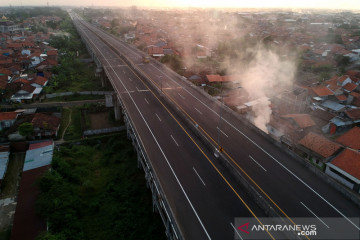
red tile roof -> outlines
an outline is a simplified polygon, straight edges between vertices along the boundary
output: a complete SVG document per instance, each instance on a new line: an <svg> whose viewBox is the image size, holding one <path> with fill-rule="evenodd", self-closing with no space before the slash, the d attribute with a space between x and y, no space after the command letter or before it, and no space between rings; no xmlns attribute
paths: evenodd
<svg viewBox="0 0 360 240"><path fill-rule="evenodd" d="M360 107L359 109L355 109L349 110L345 112L348 116L349 117L353 120L359 120L360 118Z"/></svg>
<svg viewBox="0 0 360 240"><path fill-rule="evenodd" d="M58 54L57 50L51 50L47 52L47 55L50 56L57 56Z"/></svg>
<svg viewBox="0 0 360 240"><path fill-rule="evenodd" d="M206 75L207 80L210 82L222 82L222 77L219 75Z"/></svg>
<svg viewBox="0 0 360 240"><path fill-rule="evenodd" d="M348 149L346 149L330 162L333 164L351 175L356 178L360 180L360 153L356 151Z"/></svg>
<svg viewBox="0 0 360 240"><path fill-rule="evenodd" d="M46 78L41 76L37 76L35 80L33 80L34 82L42 86L44 86L44 84L49 80Z"/></svg>
<svg viewBox="0 0 360 240"><path fill-rule="evenodd" d="M8 84L7 80L0 80L0 89L1 89L5 90Z"/></svg>
<svg viewBox="0 0 360 240"><path fill-rule="evenodd" d="M14 81L15 82L21 82L25 84L29 83L30 82L26 79L21 78Z"/></svg>
<svg viewBox="0 0 360 240"><path fill-rule="evenodd" d="M54 144L53 143L53 141L51 140L47 141L31 144L29 146L29 150L37 149L40 148Z"/></svg>
<svg viewBox="0 0 360 240"><path fill-rule="evenodd" d="M17 113L15 112L0 112L0 121L9 120L11 120L16 119L17 115Z"/></svg>
<svg viewBox="0 0 360 240"><path fill-rule="evenodd" d="M334 95L334 94L331 90L326 87L313 87L311 88L310 88L316 95L320 97L325 96Z"/></svg>
<svg viewBox="0 0 360 240"><path fill-rule="evenodd" d="M360 128L358 127L353 127L352 129L347 132L336 139L337 142L342 144L342 145L355 149L359 150L360 148ZM360 169L359 170L360 172Z"/></svg>
<svg viewBox="0 0 360 240"><path fill-rule="evenodd" d="M148 53L149 55L158 54L164 54L164 52L162 48L153 46L148 48Z"/></svg>
<svg viewBox="0 0 360 240"><path fill-rule="evenodd" d="M300 128L304 128L314 126L315 124L315 122L314 122L309 114L287 114L289 115L284 115L281 117L285 118L289 118L293 119Z"/></svg>
<svg viewBox="0 0 360 240"><path fill-rule="evenodd" d="M355 97L360 97L360 93L354 92L352 92L349 94Z"/></svg>
<svg viewBox="0 0 360 240"><path fill-rule="evenodd" d="M305 137L298 142L300 144L314 152L326 158L327 158L335 154L341 147L341 145L337 144L322 136L314 133L313 132L309 132Z"/></svg>
<svg viewBox="0 0 360 240"><path fill-rule="evenodd" d="M349 76L348 75L344 75L340 77L336 80L341 83L345 81Z"/></svg>
<svg viewBox="0 0 360 240"><path fill-rule="evenodd" d="M50 115L42 113L36 113L31 123L32 123L34 127L38 127L42 129L48 129L56 132L60 124L60 118Z"/></svg>
<svg viewBox="0 0 360 240"><path fill-rule="evenodd" d="M13 74L11 70L5 68L1 68L3 69L0 69L0 73L7 75L12 75Z"/></svg>
<svg viewBox="0 0 360 240"><path fill-rule="evenodd" d="M347 83L343 88L348 91L350 92L356 89L358 85L357 85L353 83Z"/></svg>
<svg viewBox="0 0 360 240"><path fill-rule="evenodd" d="M31 93L37 88L34 87L30 84L24 84L21 88L21 90L25 91L29 93Z"/></svg>
<svg viewBox="0 0 360 240"><path fill-rule="evenodd" d="M346 101L347 99L348 98L344 95L339 95L335 97L340 101Z"/></svg>

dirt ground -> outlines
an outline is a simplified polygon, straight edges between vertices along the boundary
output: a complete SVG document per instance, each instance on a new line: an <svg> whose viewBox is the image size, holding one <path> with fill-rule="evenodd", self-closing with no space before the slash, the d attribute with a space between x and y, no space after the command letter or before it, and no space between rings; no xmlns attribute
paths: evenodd
<svg viewBox="0 0 360 240"><path fill-rule="evenodd" d="M109 120L109 112L107 111L103 111L105 112L90 113L88 114L90 119L91 125L91 129L95 129L108 128L113 127Z"/></svg>

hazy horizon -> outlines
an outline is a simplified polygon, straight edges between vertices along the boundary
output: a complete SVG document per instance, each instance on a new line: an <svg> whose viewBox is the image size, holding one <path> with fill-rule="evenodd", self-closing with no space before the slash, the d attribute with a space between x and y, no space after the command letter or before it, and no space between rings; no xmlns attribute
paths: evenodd
<svg viewBox="0 0 360 240"><path fill-rule="evenodd" d="M66 0L10 0L3 0L0 6L6 7L10 5L14 7L19 6L45 6L49 3L49 6L77 6L112 7L127 7L131 6L159 8L164 7L178 7L182 8L186 7L203 8L288 8L292 9L297 8L304 9L321 9L344 10L360 10L360 0L346 0L339 2L330 2L327 0L309 0L297 1L275 0L269 2L268 0L259 0L255 1L251 0L244 0L235 2L232 0L224 0L220 1L216 0L152 0L151 2L146 0L104 0L100 1L90 0L79 0L74 3L74 1Z"/></svg>

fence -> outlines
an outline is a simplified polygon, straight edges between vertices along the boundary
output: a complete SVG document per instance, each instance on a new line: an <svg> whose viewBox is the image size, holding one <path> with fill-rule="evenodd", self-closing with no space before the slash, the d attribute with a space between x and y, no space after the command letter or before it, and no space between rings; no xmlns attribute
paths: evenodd
<svg viewBox="0 0 360 240"><path fill-rule="evenodd" d="M58 93L46 94L46 98L52 98L64 96L68 96L76 94L83 95L101 95L112 94L115 92L109 91L84 91L80 92L64 92Z"/></svg>

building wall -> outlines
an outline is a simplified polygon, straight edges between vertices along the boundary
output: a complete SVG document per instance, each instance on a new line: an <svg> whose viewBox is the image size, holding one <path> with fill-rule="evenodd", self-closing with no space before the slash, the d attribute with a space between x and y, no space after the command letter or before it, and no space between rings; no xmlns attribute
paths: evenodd
<svg viewBox="0 0 360 240"><path fill-rule="evenodd" d="M340 182L346 186L351 189L353 189L354 185L354 184L346 180L346 179L340 176L344 176L343 175L327 165L325 171L325 173L332 177L336 179Z"/></svg>

